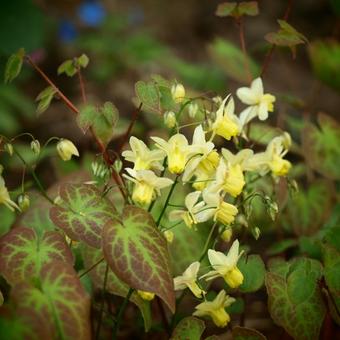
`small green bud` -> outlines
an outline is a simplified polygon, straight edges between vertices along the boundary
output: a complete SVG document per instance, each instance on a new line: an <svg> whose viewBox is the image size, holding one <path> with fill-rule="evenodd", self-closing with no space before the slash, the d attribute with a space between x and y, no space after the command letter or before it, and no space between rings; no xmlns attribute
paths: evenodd
<svg viewBox="0 0 340 340"><path fill-rule="evenodd" d="M121 159L117 159L117 161L116 159L113 165L113 169L118 173L120 173L122 169L123 165L123 161L122 163Z"/></svg>
<svg viewBox="0 0 340 340"><path fill-rule="evenodd" d="M251 231L255 239L258 240L260 236L261 232L261 230L257 227L255 227L251 229Z"/></svg>
<svg viewBox="0 0 340 340"><path fill-rule="evenodd" d="M198 111L199 107L197 103L193 102L191 102L188 107L188 113L190 118L195 118L196 115Z"/></svg>
<svg viewBox="0 0 340 340"><path fill-rule="evenodd" d="M24 194L20 194L18 198L18 205L23 212L27 210L29 208L30 204L30 199L28 195L23 193Z"/></svg>
<svg viewBox="0 0 340 340"><path fill-rule="evenodd" d="M176 126L177 120L176 122L176 117L175 113L171 111L168 111L164 113L164 123L168 128L172 128Z"/></svg>
<svg viewBox="0 0 340 340"><path fill-rule="evenodd" d="M13 149L13 145L9 143L6 143L4 146L4 150L11 156L12 156L14 151Z"/></svg>
<svg viewBox="0 0 340 340"><path fill-rule="evenodd" d="M31 148L33 152L37 155L40 153L40 143L39 141L35 139L34 141L33 139L30 145Z"/></svg>
<svg viewBox="0 0 340 340"><path fill-rule="evenodd" d="M232 234L232 229L230 228L226 228L221 235L222 240L225 242L230 242L231 238L233 233Z"/></svg>

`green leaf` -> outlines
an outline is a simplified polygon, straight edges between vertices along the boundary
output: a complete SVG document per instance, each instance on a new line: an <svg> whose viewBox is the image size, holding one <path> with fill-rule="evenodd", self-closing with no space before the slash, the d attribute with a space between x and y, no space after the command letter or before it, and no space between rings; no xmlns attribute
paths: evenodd
<svg viewBox="0 0 340 340"><path fill-rule="evenodd" d="M176 327L173 332L171 336L170 340L200 340L201 336L205 329L205 325L203 321L199 319L192 316L190 316L181 320Z"/></svg>
<svg viewBox="0 0 340 340"><path fill-rule="evenodd" d="M80 67L85 68L87 67L89 63L89 59L87 55L86 54L82 54L81 56L77 58L77 62Z"/></svg>
<svg viewBox="0 0 340 340"><path fill-rule="evenodd" d="M21 47L16 53L11 55L8 60L5 69L5 74L4 79L5 83L7 83L11 82L19 75L22 68L23 61L25 54L25 50Z"/></svg>
<svg viewBox="0 0 340 340"><path fill-rule="evenodd" d="M120 296L125 298L129 291L129 286L118 278L113 271L109 269L108 273L106 289L109 293ZM142 299L135 291L129 300L132 302L139 308L144 320L144 325L145 331L149 330L152 324L152 319L150 306L150 302ZM90 268L103 258L103 253L101 250L93 248L87 245L83 245L82 250L85 268ZM93 283L95 288L102 289L107 264L105 260L104 260L88 273Z"/></svg>
<svg viewBox="0 0 340 340"><path fill-rule="evenodd" d="M85 133L91 126L95 134L105 145L109 143L113 136L114 128L115 127L119 117L119 113L117 109L112 102L105 102L103 106L98 108L92 105L86 105L81 108L79 114L77 118L78 124Z"/></svg>
<svg viewBox="0 0 340 340"><path fill-rule="evenodd" d="M270 314L275 323L283 327L294 339L305 340L318 339L326 310L318 283L322 276L322 267L319 261L306 258L298 258L287 262L280 260L271 262L265 280L267 291L269 298L268 302Z"/></svg>
<svg viewBox="0 0 340 340"><path fill-rule="evenodd" d="M71 251L67 245L65 238L60 232L52 231L47 231L40 238L34 230L29 228L19 227L12 230L0 239L0 272L10 284L17 283L21 281L28 281L34 278L38 278L41 269L43 265L52 260L56 260L73 265L73 256Z"/></svg>
<svg viewBox="0 0 340 340"><path fill-rule="evenodd" d="M134 289L151 292L159 296L168 306L173 313L175 309L175 297L172 276L170 270L170 263L166 240L157 228L155 223L151 215L143 209L133 206L126 206L123 211L121 218L116 218L108 222L103 229L103 244L104 256L114 273L124 282Z"/></svg>
<svg viewBox="0 0 340 340"><path fill-rule="evenodd" d="M324 274L327 287L332 298L331 300L334 306L334 307L331 313L333 317L336 321L339 321L340 315L340 251L328 244L326 244L322 247L322 251L324 266Z"/></svg>
<svg viewBox="0 0 340 340"><path fill-rule="evenodd" d="M25 308L29 310L33 310L38 314L44 318L44 324L49 327L50 334L54 334L57 339L91 339L90 306L90 300L72 266L59 261L52 261L43 265L40 274L40 281L38 285L33 284L25 281L17 284L11 290L13 300L17 304L18 308Z"/></svg>
<svg viewBox="0 0 340 340"><path fill-rule="evenodd" d="M60 189L60 196L63 202L58 206L53 206L50 210L50 217L54 224L63 230L72 240L83 241L89 245L98 248L101 246L101 234L103 226L112 218L117 215L116 210L112 203L106 198L102 196L100 191L94 185L78 184L65 184Z"/></svg>
<svg viewBox="0 0 340 340"><path fill-rule="evenodd" d="M336 250L340 252L340 226L333 226L327 230L324 237L325 241L335 248Z"/></svg>
<svg viewBox="0 0 340 340"><path fill-rule="evenodd" d="M156 84L152 82L148 82L148 83L142 81L138 81L135 85L135 91L138 98L143 104L143 106L152 111L159 112L160 108L160 103L159 105L160 97L160 96L158 88Z"/></svg>
<svg viewBox="0 0 340 340"><path fill-rule="evenodd" d="M310 167L318 172L327 178L338 180L340 179L340 151L339 147L340 141L340 124L333 118L325 114L320 113L318 116L318 127L311 123L306 124L303 135L303 142L304 154Z"/></svg>
<svg viewBox="0 0 340 340"><path fill-rule="evenodd" d="M248 76L245 67L245 58L243 52L237 47L232 43L224 39L218 38L209 46L208 50L211 57L215 63L219 65L226 75L234 80L238 81L242 83L247 83ZM248 61L252 75L255 77L259 75L260 71L260 67L248 56Z"/></svg>
<svg viewBox="0 0 340 340"><path fill-rule="evenodd" d="M282 253L288 249L294 247L296 247L298 243L296 239L287 239L289 238L273 243L269 248L268 247L267 254L271 256L280 254L281 253Z"/></svg>
<svg viewBox="0 0 340 340"><path fill-rule="evenodd" d="M38 106L36 111L38 115L39 115L48 109L52 100L57 92L57 90L52 86L48 86L37 96L36 101L39 101Z"/></svg>
<svg viewBox="0 0 340 340"><path fill-rule="evenodd" d="M232 330L233 340L265 340L267 339L263 334L256 330L251 328L235 326Z"/></svg>
<svg viewBox="0 0 340 340"><path fill-rule="evenodd" d="M281 217L282 223L288 230L292 230L298 235L313 235L322 225L329 215L332 202L332 184L325 180L319 180L309 185L308 189L304 190L300 188L298 193L295 194L288 203L287 207Z"/></svg>
<svg viewBox="0 0 340 340"><path fill-rule="evenodd" d="M64 61L60 66L59 66L57 71L58 73L58 75L65 73L66 75L70 77L74 76L77 72L77 68L75 63L73 59L72 59Z"/></svg>
<svg viewBox="0 0 340 340"><path fill-rule="evenodd" d="M291 48L294 57L295 53L295 46L300 44L304 44L308 41L306 37L285 21L283 20L278 20L280 27L279 31L266 34L265 39L272 44L280 46L287 46Z"/></svg>
<svg viewBox="0 0 340 340"><path fill-rule="evenodd" d="M242 2L238 3L234 2L227 2L219 4L218 6L215 14L220 17L232 16L233 17L238 18L244 15L254 16L258 15L258 6L257 1L248 1L246 2Z"/></svg>
<svg viewBox="0 0 340 340"><path fill-rule="evenodd" d="M238 262L238 267L242 273L244 277L244 281L240 287L239 287L242 292L247 293L254 292L258 290L262 287L264 283L265 273L265 267L263 261L259 255L251 255L249 256L243 256Z"/></svg>

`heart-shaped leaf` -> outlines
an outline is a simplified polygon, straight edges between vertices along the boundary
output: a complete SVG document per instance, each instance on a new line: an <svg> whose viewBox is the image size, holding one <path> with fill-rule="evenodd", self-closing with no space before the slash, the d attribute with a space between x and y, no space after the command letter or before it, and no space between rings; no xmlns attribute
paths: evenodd
<svg viewBox="0 0 340 340"><path fill-rule="evenodd" d="M60 196L63 201L61 205L57 206L53 206L50 210L50 214L51 220L69 236L72 240L83 241L91 246L98 248L101 246L101 234L102 228L107 222L109 220L117 215L116 210L110 201L106 198L102 196L100 191L94 185L78 184L66 184L60 188Z"/></svg>
<svg viewBox="0 0 340 340"><path fill-rule="evenodd" d="M32 309L41 316L44 316L44 323L49 327L50 333L55 335L55 338L62 339L90 339L91 335L90 330L90 300L72 266L59 261L52 261L43 265L40 274L39 282L37 285L24 281L13 286L11 291L13 300L20 310L22 308Z"/></svg>
<svg viewBox="0 0 340 340"><path fill-rule="evenodd" d="M126 206L120 219L114 219L109 221L103 228L103 245L104 255L110 267L119 278L134 289L151 292L159 296L168 306L173 313L175 309L175 299L173 281L170 271L170 263L166 240L159 231L151 215L143 209L135 206Z"/></svg>
<svg viewBox="0 0 340 340"><path fill-rule="evenodd" d="M108 273L106 289L109 293L120 296L125 298L129 291L129 286L118 278L113 271L109 269ZM150 306L150 302L142 299L135 291L130 297L130 301L134 303L140 310L142 314L144 321L144 327L147 332L150 328L152 323ZM103 257L103 252L100 250L83 244L82 252L85 268L90 268L100 261ZM89 273L89 275L93 283L95 288L101 289L103 286L107 262L103 260L92 269Z"/></svg>
<svg viewBox="0 0 340 340"><path fill-rule="evenodd" d="M318 281L322 275L322 267L319 261L306 258L298 258L288 262L282 260L272 261L269 268L269 272L267 272L265 281L269 298L268 303L269 307L269 311L274 322L283 327L294 339L305 340L318 339L322 323L326 312L320 289L319 290Z"/></svg>
<svg viewBox="0 0 340 340"><path fill-rule="evenodd" d="M191 316L185 318L180 321L174 330L170 339L171 340L180 340L184 339L189 340L197 340L201 339L201 336L205 329L205 325L203 321L197 318Z"/></svg>
<svg viewBox="0 0 340 340"><path fill-rule="evenodd" d="M265 272L265 267L263 261L259 255L252 255L248 256L243 256L238 262L238 266L244 277L244 281L240 287L240 290L245 293L254 292L261 288L264 284Z"/></svg>
<svg viewBox="0 0 340 340"><path fill-rule="evenodd" d="M54 231L47 231L42 236L38 236L34 229L28 228L21 227L13 229L0 239L0 272L10 284L17 283L21 281L28 281L33 278L38 278L41 269L43 265L52 260L56 260L73 265L73 256L71 251L65 242L65 238L60 232Z"/></svg>
<svg viewBox="0 0 340 340"><path fill-rule="evenodd" d="M232 330L233 340L265 340L267 339L263 334L256 330L251 328L235 326Z"/></svg>

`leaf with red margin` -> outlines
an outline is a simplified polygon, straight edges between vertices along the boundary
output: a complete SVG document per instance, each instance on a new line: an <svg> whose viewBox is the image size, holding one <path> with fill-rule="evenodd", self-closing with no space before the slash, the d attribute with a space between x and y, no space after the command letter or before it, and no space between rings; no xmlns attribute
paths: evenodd
<svg viewBox="0 0 340 340"><path fill-rule="evenodd" d="M21 281L26 281L32 278L38 278L41 269L44 264L53 260L57 260L73 265L73 255L66 242L64 237L60 232L54 231L47 231L42 236L38 236L34 229L21 227L13 229L0 239L0 272L10 284L17 283Z"/></svg>
<svg viewBox="0 0 340 340"><path fill-rule="evenodd" d="M129 291L129 286L119 279L110 268L108 272L106 291L112 294L120 296L125 298ZM150 302L142 299L135 291L129 300L132 302L139 308L144 320L144 325L145 331L149 330L152 324L151 311L150 306ZM85 268L90 268L97 263L103 258L103 251L83 244L82 247L82 252ZM97 266L88 273L92 281L95 288L102 289L107 264L105 260L96 265Z"/></svg>
<svg viewBox="0 0 340 340"><path fill-rule="evenodd" d="M111 268L118 277L132 288L139 290L151 292L159 296L168 306L173 313L175 309L175 298L173 282L170 269L170 263L166 240L157 228L152 216L147 212L141 208L133 206L126 206L123 210L122 216L120 220L114 219L108 222L103 229L103 246L104 256Z"/></svg>
<svg viewBox="0 0 340 340"><path fill-rule="evenodd" d="M86 340L91 338L90 321L90 299L83 287L74 269L68 264L58 261L52 261L43 265L40 274L40 281L35 286L33 283L23 282L19 283L12 287L12 299L19 309L23 308L32 309L40 316L44 316L44 324L49 327L50 333L55 335L55 338L62 339L79 339Z"/></svg>
<svg viewBox="0 0 340 340"><path fill-rule="evenodd" d="M60 187L60 196L63 201L61 205L53 206L50 210L50 216L55 225L62 229L72 240L83 241L89 245L99 249L101 245L101 237L102 227L111 219L117 216L116 210L111 202L107 198L103 197L100 191L94 185L78 184L70 184Z"/></svg>

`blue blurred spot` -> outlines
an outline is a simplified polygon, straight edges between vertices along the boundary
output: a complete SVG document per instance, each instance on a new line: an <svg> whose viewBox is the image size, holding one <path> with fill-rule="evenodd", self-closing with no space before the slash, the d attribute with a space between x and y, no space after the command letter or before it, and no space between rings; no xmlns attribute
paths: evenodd
<svg viewBox="0 0 340 340"><path fill-rule="evenodd" d="M77 36L77 30L74 24L70 21L66 20L62 20L59 25L58 35L62 42L72 42Z"/></svg>
<svg viewBox="0 0 340 340"><path fill-rule="evenodd" d="M78 15L82 22L87 25L95 27L101 24L105 18L106 12L103 6L99 2L93 1L86 1L78 7Z"/></svg>

